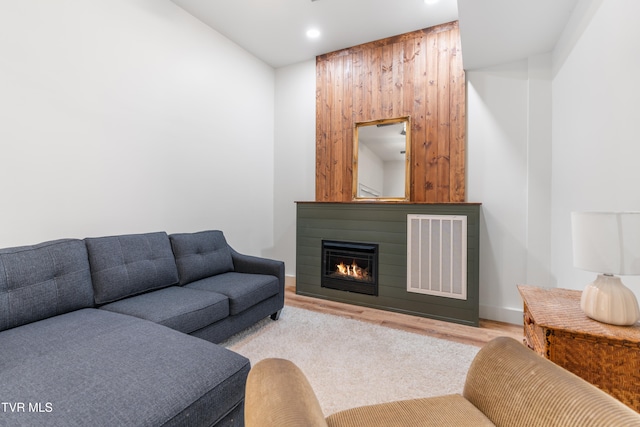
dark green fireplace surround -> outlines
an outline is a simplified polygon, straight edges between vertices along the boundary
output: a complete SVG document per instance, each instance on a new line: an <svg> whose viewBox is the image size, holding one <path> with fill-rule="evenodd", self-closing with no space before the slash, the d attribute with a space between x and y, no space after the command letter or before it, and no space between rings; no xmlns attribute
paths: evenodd
<svg viewBox="0 0 640 427"><path fill-rule="evenodd" d="M297 294L430 318L474 326L479 324L479 257L480 203L449 203L443 204L364 202L345 203L317 202L297 202L296 283ZM455 215L467 217L467 299L464 300L407 292L407 214L438 215ZM378 261L378 296L373 296L321 287L321 243L322 239L374 243L379 244Z"/></svg>

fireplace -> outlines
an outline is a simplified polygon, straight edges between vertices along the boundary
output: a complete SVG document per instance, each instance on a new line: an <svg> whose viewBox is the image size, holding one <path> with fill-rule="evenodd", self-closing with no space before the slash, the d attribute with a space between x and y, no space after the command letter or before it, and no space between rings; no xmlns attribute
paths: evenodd
<svg viewBox="0 0 640 427"><path fill-rule="evenodd" d="M378 295L378 245L370 243L336 241L322 240L322 262L321 287L370 295Z"/></svg>

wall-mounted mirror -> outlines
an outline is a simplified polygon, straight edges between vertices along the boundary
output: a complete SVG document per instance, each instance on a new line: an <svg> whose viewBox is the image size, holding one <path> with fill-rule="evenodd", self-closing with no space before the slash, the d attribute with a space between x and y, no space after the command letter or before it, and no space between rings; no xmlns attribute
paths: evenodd
<svg viewBox="0 0 640 427"><path fill-rule="evenodd" d="M401 117L396 118L356 123L354 131L353 166L353 200L387 200L410 201L410 117Z"/></svg>

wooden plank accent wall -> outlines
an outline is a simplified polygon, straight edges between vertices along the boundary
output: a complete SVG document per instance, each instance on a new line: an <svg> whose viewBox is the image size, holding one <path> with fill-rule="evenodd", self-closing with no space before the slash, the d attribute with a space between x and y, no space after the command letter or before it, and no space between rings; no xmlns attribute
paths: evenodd
<svg viewBox="0 0 640 427"><path fill-rule="evenodd" d="M353 128L356 122L411 116L411 202L465 202L465 139L466 117L465 76L462 64L458 23L452 22L318 56L316 62L316 201L350 201L352 197Z"/></svg>
<svg viewBox="0 0 640 427"><path fill-rule="evenodd" d="M478 327L479 321L479 260L480 204L466 203L431 204L362 202L343 203L297 202L296 285L297 294L442 320ZM407 292L407 214L467 215L467 300L463 300ZM321 243L322 239L355 242L377 243L379 247L379 260L378 273L379 295L375 296L337 290L321 287Z"/></svg>

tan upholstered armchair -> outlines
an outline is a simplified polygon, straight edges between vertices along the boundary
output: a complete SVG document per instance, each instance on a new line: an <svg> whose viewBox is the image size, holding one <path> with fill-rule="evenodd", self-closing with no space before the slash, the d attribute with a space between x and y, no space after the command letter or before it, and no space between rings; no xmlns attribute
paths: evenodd
<svg viewBox="0 0 640 427"><path fill-rule="evenodd" d="M245 403L245 422L247 427L365 427L474 426L536 427L545 426L640 426L640 415L614 398L578 377L536 354L514 339L504 337L492 340L480 350L470 366L462 395L450 395L386 403L350 409L325 417L314 393L304 374L292 362L282 359L266 359L254 365L248 377Z"/></svg>

